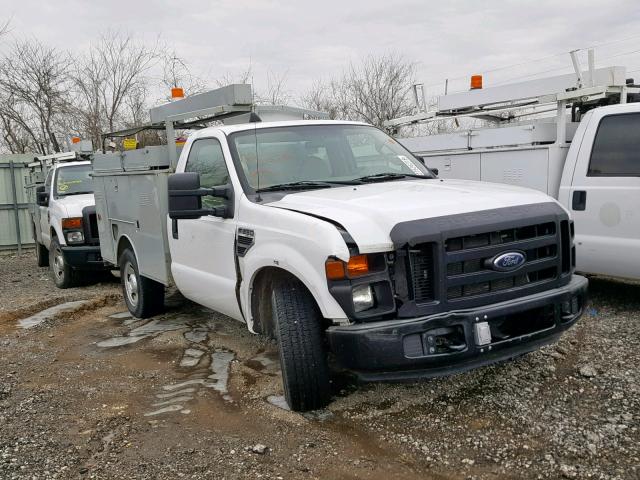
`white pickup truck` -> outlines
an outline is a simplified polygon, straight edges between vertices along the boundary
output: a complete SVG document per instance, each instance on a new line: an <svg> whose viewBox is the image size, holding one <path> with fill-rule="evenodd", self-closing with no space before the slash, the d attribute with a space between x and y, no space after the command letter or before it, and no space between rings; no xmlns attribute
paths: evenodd
<svg viewBox="0 0 640 480"><path fill-rule="evenodd" d="M442 178L468 179L511 184L540 190L555 198L570 212L575 222L578 272L640 280L640 157L640 87L627 77L625 67L607 67L583 71L579 75L569 74L445 95L438 98L437 109L411 117L389 121L390 126L424 122L478 119L488 120L493 126L474 127L454 132L397 139L431 168L437 169Z"/></svg>
<svg viewBox="0 0 640 480"><path fill-rule="evenodd" d="M99 243L92 181L90 177L92 170L91 162L72 152L36 158L29 166L31 179L26 186L31 198L30 211L38 266L49 266L55 283L58 288L69 288L77 285L84 275L105 270L105 265L101 258Z"/></svg>
<svg viewBox="0 0 640 480"><path fill-rule="evenodd" d="M574 274L573 229L567 211L544 193L512 186L437 178L400 144L375 127L361 123L330 121L255 122L202 129L190 136L175 166L159 159L158 146L113 156L96 156L94 178L102 255L120 268L125 300L131 313L142 318L162 309L165 284L174 283L187 298L245 323L251 332L272 336L278 339L285 395L294 410L318 409L331 399L329 356L364 380L406 380L453 373L515 357L553 341L578 320L585 305L587 280Z"/></svg>

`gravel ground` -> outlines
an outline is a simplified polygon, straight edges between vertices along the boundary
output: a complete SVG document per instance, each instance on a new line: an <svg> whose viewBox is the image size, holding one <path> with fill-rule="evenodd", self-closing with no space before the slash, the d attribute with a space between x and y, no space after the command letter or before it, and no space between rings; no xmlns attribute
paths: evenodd
<svg viewBox="0 0 640 480"><path fill-rule="evenodd" d="M279 408L281 389L275 345L248 333L241 324L173 296L166 313L147 323L127 318L115 279L65 291L55 289L45 269L38 269L30 256L17 257L1 256L0 291L0 478L221 478L474 479L567 478L640 479L640 353L640 285L591 279L591 302L586 314L558 343L516 360L451 377L414 384L342 384L328 409L304 416ZM17 326L19 320L57 304L87 299L68 311L53 313L40 326L26 330Z"/></svg>

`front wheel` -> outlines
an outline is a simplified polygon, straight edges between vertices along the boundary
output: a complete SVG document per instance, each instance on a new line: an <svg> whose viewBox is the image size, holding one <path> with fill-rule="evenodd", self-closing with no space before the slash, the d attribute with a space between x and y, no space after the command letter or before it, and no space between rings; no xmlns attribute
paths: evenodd
<svg viewBox="0 0 640 480"><path fill-rule="evenodd" d="M132 250L126 249L120 257L119 263L121 282L124 296L128 309L132 315L138 318L147 318L160 312L164 305L164 286L160 283L140 275L136 257Z"/></svg>
<svg viewBox="0 0 640 480"><path fill-rule="evenodd" d="M321 408L330 402L330 376L322 329L322 318L311 295L300 282L292 279L286 279L275 285L272 294L272 313L279 345L279 351L285 397L291 409L295 411L306 411Z"/></svg>
<svg viewBox="0 0 640 480"><path fill-rule="evenodd" d="M77 282L77 276L73 269L66 261L57 238L53 237L51 241L49 252L49 264L55 284L59 288L64 289L74 287Z"/></svg>

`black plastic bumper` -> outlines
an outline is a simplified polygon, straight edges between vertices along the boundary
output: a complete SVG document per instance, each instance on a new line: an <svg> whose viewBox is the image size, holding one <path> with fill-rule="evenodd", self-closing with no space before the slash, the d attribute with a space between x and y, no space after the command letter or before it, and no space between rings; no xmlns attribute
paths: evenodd
<svg viewBox="0 0 640 480"><path fill-rule="evenodd" d="M355 373L364 381L392 381L418 379L453 374L518 356L554 341L581 316L585 306L588 281L583 277L574 275L566 286L512 300L473 309L448 312L419 318L392 320L331 327L326 331L331 350L340 364ZM445 353L429 353L433 335L429 333L452 328L459 329L464 335L464 349ZM487 322L493 329L507 321L512 322L513 328L526 333L496 338L492 335L489 343L478 345L476 338L476 324ZM534 321L535 326L528 331L526 322L535 317L539 312L545 312L545 322Z"/></svg>
<svg viewBox="0 0 640 480"><path fill-rule="evenodd" d="M79 270L104 270L108 268L102 258L99 246L63 246L61 249L64 256L65 262L73 268Z"/></svg>

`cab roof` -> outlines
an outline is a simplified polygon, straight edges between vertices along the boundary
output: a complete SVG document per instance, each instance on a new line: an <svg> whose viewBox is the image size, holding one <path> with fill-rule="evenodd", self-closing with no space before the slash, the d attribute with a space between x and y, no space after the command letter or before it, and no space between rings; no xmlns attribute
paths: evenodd
<svg viewBox="0 0 640 480"><path fill-rule="evenodd" d="M222 132L226 135L241 131L256 130L271 128L297 126L324 125L344 125L367 126L372 126L363 122L332 120L295 120L291 121L260 122L252 123L247 123L209 127L199 130L192 135L197 138L205 137L214 132Z"/></svg>

